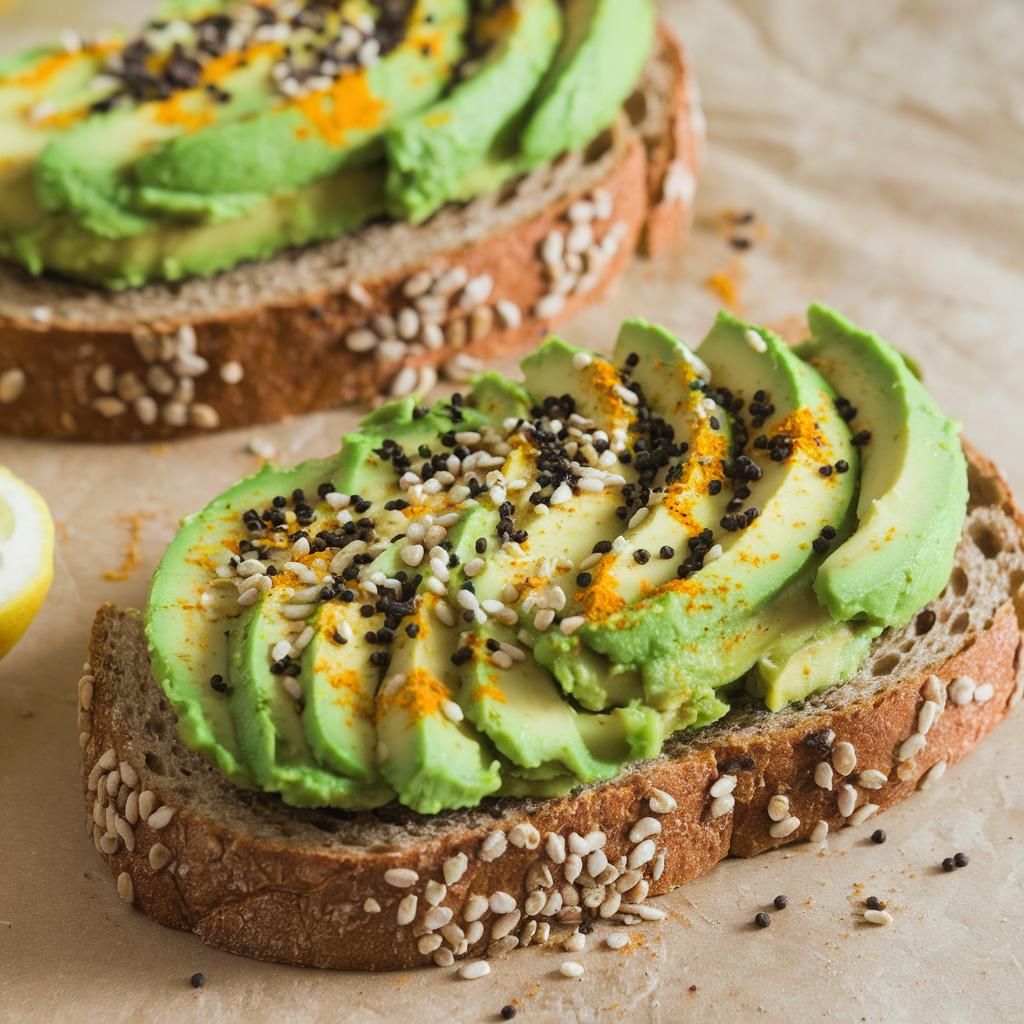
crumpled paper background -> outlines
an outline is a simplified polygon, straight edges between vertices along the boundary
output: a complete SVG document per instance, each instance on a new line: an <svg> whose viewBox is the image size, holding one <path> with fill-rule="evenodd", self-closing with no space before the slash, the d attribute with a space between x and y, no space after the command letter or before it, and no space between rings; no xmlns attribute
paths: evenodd
<svg viewBox="0 0 1024 1024"><path fill-rule="evenodd" d="M261 964L208 950L198 939L156 926L120 903L84 829L77 765L75 690L92 612L101 601L140 605L150 571L178 519L257 465L245 446L255 434L276 444L282 463L331 450L355 414L340 412L172 446L105 448L0 441L0 461L32 481L50 500L60 532L56 579L44 613L0 671L0 1021L316 1021L367 1024L394 1020L493 1021L504 1004L515 1001L523 1021L1003 1021L1022 1019L1024 956L1019 939L1024 892L1024 725L1019 711L932 792L922 794L873 823L835 835L826 855L807 845L748 861L730 862L663 901L669 920L637 929L624 952L604 949L601 928L590 937L581 981L559 976L560 951L529 949L494 963L490 977L467 983L440 969L376 976L333 974ZM819 297L886 335L922 362L933 392L1024 490L1024 455L1019 434L1024 348L1024 77L1020 60L1024 10L1020 3L880 0L843 4L793 0L679 0L661 6L688 43L700 74L711 132L695 237L662 263L638 265L611 301L564 328L567 337L608 348L620 317L638 312L698 340L721 301L704 282L718 272L736 282L740 308L750 317L796 335L806 302ZM0 46L5 50L51 35L68 20L86 29L136 17L128 0L69 5L61 0L24 1L0 16ZM896 919L889 929L859 924L860 900L872 893L886 900ZM778 892L791 901L764 932L750 923ZM943 857L962 849L972 856L969 868L948 876L937 867ZM723 228L725 209L756 213L742 231ZM884 847L867 840L879 824L889 833ZM204 971L207 987L194 992L187 979ZM729 246L731 236L753 239L744 253Z"/></svg>

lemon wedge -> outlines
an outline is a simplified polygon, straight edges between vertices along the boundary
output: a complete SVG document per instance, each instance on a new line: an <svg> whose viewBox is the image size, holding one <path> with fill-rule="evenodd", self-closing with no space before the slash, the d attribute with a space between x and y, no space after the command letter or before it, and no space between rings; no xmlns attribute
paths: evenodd
<svg viewBox="0 0 1024 1024"><path fill-rule="evenodd" d="M38 493L3 467L0 467L0 658L4 657L21 637L38 612L49 589L53 573L54 526L48 507Z"/></svg>

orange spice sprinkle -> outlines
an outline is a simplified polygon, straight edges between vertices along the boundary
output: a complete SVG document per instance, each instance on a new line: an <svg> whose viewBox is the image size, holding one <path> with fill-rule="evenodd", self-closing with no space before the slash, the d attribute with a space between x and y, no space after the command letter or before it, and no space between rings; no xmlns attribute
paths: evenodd
<svg viewBox="0 0 1024 1024"><path fill-rule="evenodd" d="M401 709L408 713L411 725L426 717L440 712L444 702L451 699L451 693L445 685L426 669L416 668L410 672L402 686L392 696L377 695L376 714L378 720L392 710Z"/></svg>
<svg viewBox="0 0 1024 1024"><path fill-rule="evenodd" d="M196 101L203 102L202 94L194 91L186 93L177 93L153 105L153 116L157 123L169 125L180 125L185 131L196 131L210 124L214 119L214 112L208 108L193 109ZM194 103L187 103L190 98Z"/></svg>
<svg viewBox="0 0 1024 1024"><path fill-rule="evenodd" d="M473 698L476 702L485 699L490 699L500 703L505 703L507 699L505 695L497 686L486 684L481 684L473 689Z"/></svg>
<svg viewBox="0 0 1024 1024"><path fill-rule="evenodd" d="M603 620L619 612L624 606L624 599L618 594L614 568L618 556L610 554L604 557L595 568L590 586L577 592L575 596L587 619L591 621Z"/></svg>
<svg viewBox="0 0 1024 1024"><path fill-rule="evenodd" d="M344 145L349 134L354 131L369 131L379 126L388 107L387 103L372 93L365 70L345 74L338 78L329 89L298 98L293 104L329 144Z"/></svg>
<svg viewBox="0 0 1024 1024"><path fill-rule="evenodd" d="M118 520L120 524L128 529L129 537L124 549L121 565L117 569L104 571L103 579L110 581L125 581L139 565L141 560L141 544L143 525L144 520L153 518L153 513L135 513L119 516Z"/></svg>

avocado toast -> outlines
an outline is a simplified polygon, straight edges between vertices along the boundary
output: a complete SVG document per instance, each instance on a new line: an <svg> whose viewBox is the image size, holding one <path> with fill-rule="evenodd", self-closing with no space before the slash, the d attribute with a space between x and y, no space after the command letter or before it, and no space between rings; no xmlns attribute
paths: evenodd
<svg viewBox="0 0 1024 1024"><path fill-rule="evenodd" d="M524 385L484 374L467 393L426 408L408 400L377 410L335 455L285 471L270 466L186 521L156 573L145 619L105 607L95 623L88 674L81 684L83 768L90 834L117 874L120 895L163 923L194 930L215 945L260 957L321 966L383 968L501 953L596 919L631 922L664 916L647 898L691 879L730 853L744 856L860 822L942 774L1018 700L1019 623L1010 595L1022 576L1021 517L993 466L961 449L956 425L945 417L895 350L823 307L810 310L811 340L792 351L770 332L723 314L696 353L643 320L625 324L611 360L552 339L524 362Z"/></svg>
<svg viewBox="0 0 1024 1024"><path fill-rule="evenodd" d="M492 352L521 346L546 327L603 294L642 244L653 254L677 237L689 214L702 127L692 79L675 39L655 25L651 0L540 0L263 3L224 1L199 7L174 0L136 36L31 51L0 61L0 393L5 430L21 434L116 440L159 437L263 421L360 397L428 391L442 365L457 376Z"/></svg>

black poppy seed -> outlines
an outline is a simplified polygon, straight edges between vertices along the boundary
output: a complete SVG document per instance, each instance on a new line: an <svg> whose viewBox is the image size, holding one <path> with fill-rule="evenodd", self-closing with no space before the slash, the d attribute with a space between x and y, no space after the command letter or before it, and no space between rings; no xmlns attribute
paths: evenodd
<svg viewBox="0 0 1024 1024"><path fill-rule="evenodd" d="M720 422L718 418L712 415L709 419L709 424L712 430L716 430L716 431L720 429Z"/></svg>
<svg viewBox="0 0 1024 1024"><path fill-rule="evenodd" d="M287 504L287 498L283 496L275 496L272 500L272 505L278 508L284 508Z"/></svg>
<svg viewBox="0 0 1024 1024"><path fill-rule="evenodd" d="M827 552L829 548L829 542L821 536L812 541L812 548L816 554L823 554Z"/></svg>
<svg viewBox="0 0 1024 1024"><path fill-rule="evenodd" d="M723 486L721 480L717 479L712 479L708 485L708 494L714 496L720 494Z"/></svg>
<svg viewBox="0 0 1024 1024"><path fill-rule="evenodd" d="M501 645L497 640L493 638L489 638L486 642L486 647L488 651L492 652L496 652L500 649Z"/></svg>
<svg viewBox="0 0 1024 1024"><path fill-rule="evenodd" d="M301 666L298 662L290 661L286 666L283 673L292 677L297 677L301 671Z"/></svg>
<svg viewBox="0 0 1024 1024"><path fill-rule="evenodd" d="M770 926L771 920L768 914L764 912L760 912L755 915L754 922L757 927L762 928L766 928Z"/></svg>
<svg viewBox="0 0 1024 1024"><path fill-rule="evenodd" d="M867 430L862 430L853 435L851 441L856 446L860 446L867 445L871 439L871 432Z"/></svg>
<svg viewBox="0 0 1024 1024"><path fill-rule="evenodd" d="M278 575L279 571L277 567L272 565L268 567L265 573L268 577L274 577Z"/></svg>
<svg viewBox="0 0 1024 1024"><path fill-rule="evenodd" d="M374 606L367 604L365 604L360 607L360 613L362 617L367 618L372 617L375 611Z"/></svg>
<svg viewBox="0 0 1024 1024"><path fill-rule="evenodd" d="M592 553L599 554L608 554L612 549L612 541L603 540L596 543L592 549Z"/></svg>
<svg viewBox="0 0 1024 1024"><path fill-rule="evenodd" d="M871 841L876 844L880 845L886 842L887 836L884 830L880 829L876 829L871 835Z"/></svg>
<svg viewBox="0 0 1024 1024"><path fill-rule="evenodd" d="M636 562L641 565L647 564L650 560L650 553L645 549L640 548L633 552L633 557Z"/></svg>
<svg viewBox="0 0 1024 1024"><path fill-rule="evenodd" d="M592 574L588 572L582 572L577 575L576 580L577 585L581 588L586 588L590 586L593 580Z"/></svg>
<svg viewBox="0 0 1024 1024"><path fill-rule="evenodd" d="M502 1007L500 1011L500 1015L503 1020L511 1020L515 1018L517 1014L517 1009L513 1005L509 1004Z"/></svg>
<svg viewBox="0 0 1024 1024"><path fill-rule="evenodd" d="M833 467L830 465L823 465L818 470L819 474L823 477L830 477L833 473Z"/></svg>
<svg viewBox="0 0 1024 1024"><path fill-rule="evenodd" d="M270 669L271 673L275 675L279 675L283 674L287 666L286 660L272 662Z"/></svg>
<svg viewBox="0 0 1024 1024"><path fill-rule="evenodd" d="M464 622L471 623L475 621L475 612L471 610L467 610L462 612L462 618Z"/></svg>
<svg viewBox="0 0 1024 1024"><path fill-rule="evenodd" d="M734 236L729 239L729 243L732 248L742 251L747 250L753 245L752 241L748 238L740 236Z"/></svg>
<svg viewBox="0 0 1024 1024"><path fill-rule="evenodd" d="M668 545L664 545L659 550L659 556L663 559L670 559L674 557L675 553L675 549Z"/></svg>
<svg viewBox="0 0 1024 1024"><path fill-rule="evenodd" d="M456 665L461 665L468 661L472 656L472 650L468 647L461 647L454 652L451 656L451 662Z"/></svg>
<svg viewBox="0 0 1024 1024"><path fill-rule="evenodd" d="M849 471L849 463L845 460L838 460L835 464L835 471L841 474Z"/></svg>
<svg viewBox="0 0 1024 1024"><path fill-rule="evenodd" d="M825 525L820 532L820 535L827 540L833 540L837 535L836 529L830 525Z"/></svg>
<svg viewBox="0 0 1024 1024"><path fill-rule="evenodd" d="M943 859L941 866L945 872L952 872L957 868L953 857L947 857Z"/></svg>
<svg viewBox="0 0 1024 1024"><path fill-rule="evenodd" d="M969 856L963 852L959 852L954 855L954 864L959 868L966 867L969 862Z"/></svg>
<svg viewBox="0 0 1024 1024"><path fill-rule="evenodd" d="M779 894L773 899L773 905L776 909L781 910L785 909L788 905L788 896Z"/></svg>
<svg viewBox="0 0 1024 1024"><path fill-rule="evenodd" d="M339 631L335 630L332 637L333 641L338 644L344 646L348 642L346 638L341 635Z"/></svg>
<svg viewBox="0 0 1024 1024"><path fill-rule="evenodd" d="M475 550L477 554L483 554L487 551L488 543L487 538L481 537L475 541Z"/></svg>
<svg viewBox="0 0 1024 1024"><path fill-rule="evenodd" d="M355 598L355 593L349 589L344 589L338 595L340 600L345 603L351 603Z"/></svg>
<svg viewBox="0 0 1024 1024"><path fill-rule="evenodd" d="M305 497L303 489L295 488L292 493L292 498L293 502L303 502Z"/></svg>
<svg viewBox="0 0 1024 1024"><path fill-rule="evenodd" d="M884 904L875 896L869 896L865 901L865 908L871 910L880 910L884 909Z"/></svg>
<svg viewBox="0 0 1024 1024"><path fill-rule="evenodd" d="M205 975L201 972L196 972L191 976L190 981L191 987L195 989L202 988L205 984Z"/></svg>
<svg viewBox="0 0 1024 1024"><path fill-rule="evenodd" d="M390 652L379 650L373 653L370 657L370 662L384 671L390 665L391 659Z"/></svg>
<svg viewBox="0 0 1024 1024"><path fill-rule="evenodd" d="M222 693L226 691L227 686L222 675L218 674L211 675L210 683L211 687L217 692Z"/></svg>

